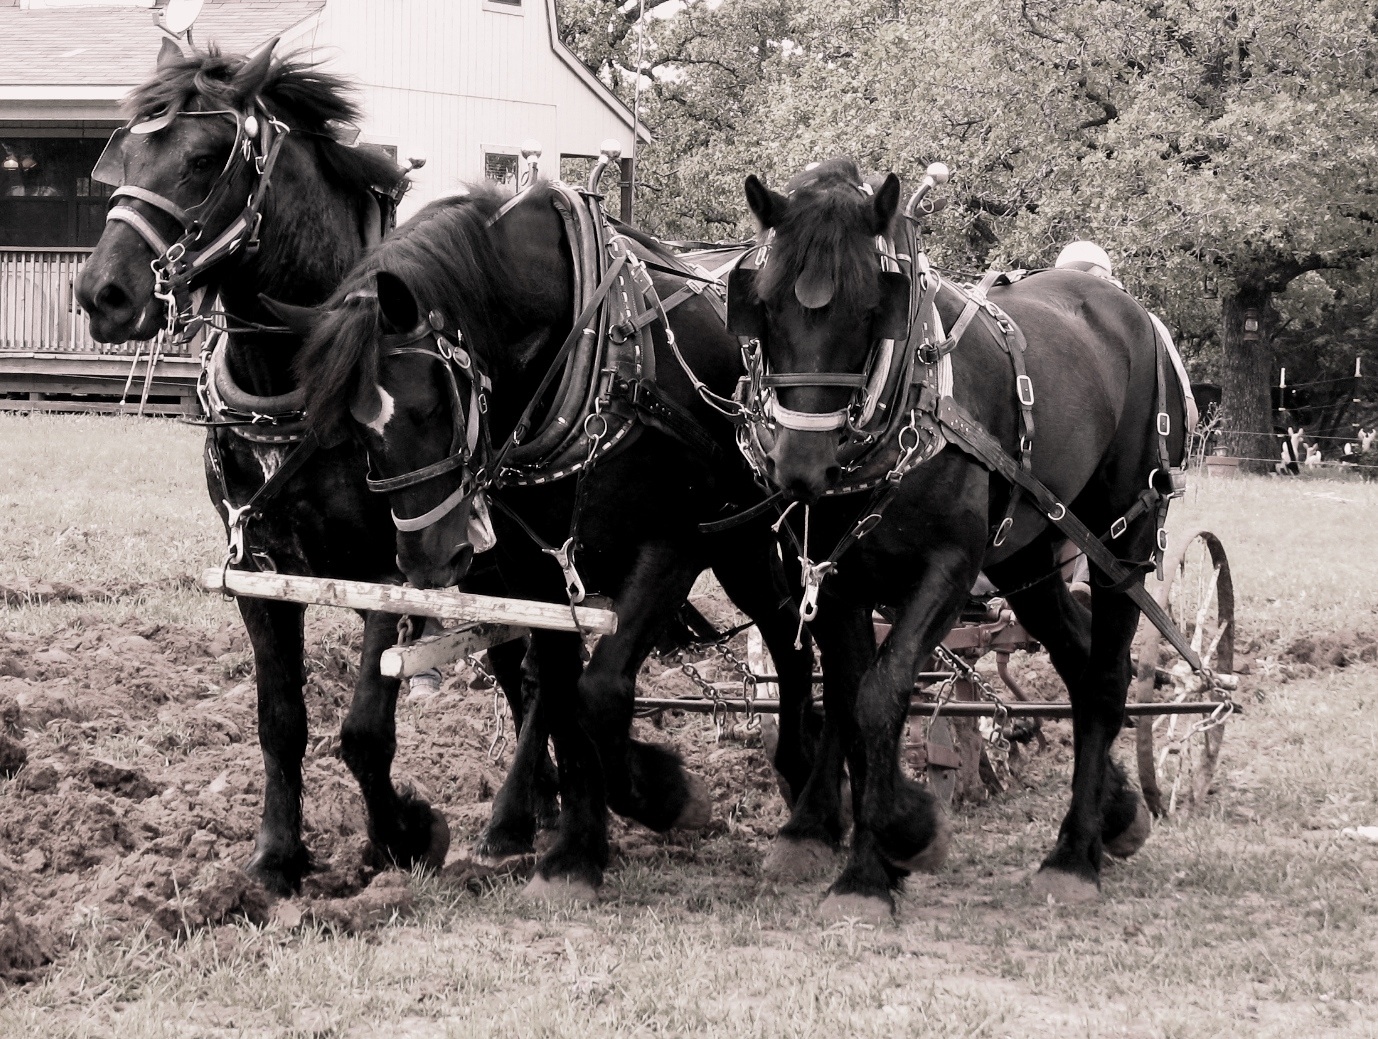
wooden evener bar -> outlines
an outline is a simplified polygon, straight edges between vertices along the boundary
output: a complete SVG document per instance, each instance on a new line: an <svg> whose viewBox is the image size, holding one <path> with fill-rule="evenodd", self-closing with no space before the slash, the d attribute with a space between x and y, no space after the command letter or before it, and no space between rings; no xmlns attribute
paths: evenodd
<svg viewBox="0 0 1378 1039"><path fill-rule="evenodd" d="M473 594L450 589L418 589L402 586L230 569L212 568L203 572L201 584L208 591L316 605L430 617L473 624L480 623L608 635L616 631L618 617L610 610Z"/></svg>
<svg viewBox="0 0 1378 1039"><path fill-rule="evenodd" d="M423 671L444 666L455 660L507 642L522 638L530 632L528 628L497 624L473 624L459 629L421 638L412 643L389 648L383 652L380 663L380 670L383 675L408 678Z"/></svg>

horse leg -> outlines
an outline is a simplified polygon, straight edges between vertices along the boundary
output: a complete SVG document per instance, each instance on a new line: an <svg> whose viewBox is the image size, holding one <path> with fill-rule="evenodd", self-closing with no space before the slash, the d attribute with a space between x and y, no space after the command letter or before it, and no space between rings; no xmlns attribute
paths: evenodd
<svg viewBox="0 0 1378 1039"><path fill-rule="evenodd" d="M1138 625L1139 609L1125 594L1114 592L1102 584L1107 579L1093 568L1092 595L1092 637L1090 658L1082 675L1069 686L1073 711L1074 763L1071 804L1060 828L1057 844L1043 863L1033 885L1036 892L1063 901L1085 901L1098 897L1099 873L1104 845L1105 808L1107 800L1118 808L1113 825L1123 826L1124 781L1121 773L1117 780L1110 763L1109 750L1122 725L1130 673L1129 648Z"/></svg>
<svg viewBox="0 0 1378 1039"><path fill-rule="evenodd" d="M768 527L762 527L761 537L733 537L727 544L714 546L713 571L731 601L754 621L771 656L777 674L780 705L779 736L772 764L785 787L782 791L788 804L793 806L808 782L814 764L820 730L812 706L813 656L807 631L800 649L793 648L799 620L790 602L776 592L770 564L774 538Z"/></svg>
<svg viewBox="0 0 1378 1039"><path fill-rule="evenodd" d="M1036 542L1005 563L988 569L988 575L1001 587L1023 588L1007 597L1023 625L1046 648L1055 667L1069 689L1085 674L1091 655L1092 628L1090 611L1071 594L1067 584L1057 580L1033 581L1048 574L1051 542ZM1130 784L1123 769L1112 759L1108 763L1107 781L1102 796L1102 839L1107 853L1125 858L1138 850L1151 832L1151 819L1141 794Z"/></svg>
<svg viewBox="0 0 1378 1039"><path fill-rule="evenodd" d="M396 750L395 712L400 680L382 676L379 665L383 652L397 641L397 617L376 611L365 614L363 649L355 694L341 730L341 756L360 785L367 812L369 837L377 858L408 869L419 862L437 870L443 865L450 842L449 828L442 815L410 791L397 792L390 773Z"/></svg>
<svg viewBox="0 0 1378 1039"><path fill-rule="evenodd" d="M488 831L510 834L511 840L499 839L496 844L511 848L503 854L523 854L529 852L534 829L527 817L534 817L535 828L552 829L558 820L558 779L547 749L548 733L544 728L526 735L525 727L536 712L539 684L535 678L533 661L529 661L530 645L528 638L490 647L487 652L490 667L507 701L518 739L512 766L494 802L494 816ZM482 569L471 571L463 583L464 591L499 596L509 595L509 589L496 565L490 562Z"/></svg>
<svg viewBox="0 0 1378 1039"><path fill-rule="evenodd" d="M700 829L710 821L712 797L703 781L685 772L680 756L665 747L632 739L630 731L634 708L636 674L674 609L686 598L701 567L672 546L661 544L644 545L616 602L618 631L600 641L579 682L580 701L588 729L597 742L604 772L609 806L618 813L661 833L672 828Z"/></svg>
<svg viewBox="0 0 1378 1039"><path fill-rule="evenodd" d="M265 783L263 812L253 854L245 869L275 895L289 895L299 889L303 875L310 867L309 854L301 839L302 765L307 737L307 716L303 697L304 607L296 604L245 598L236 600L253 649L257 692L259 740L264 762Z"/></svg>
<svg viewBox="0 0 1378 1039"><path fill-rule="evenodd" d="M499 665L495 650L503 649L503 667L510 669L511 647L521 650L527 664L520 659L516 661L516 687L503 684L515 717L520 719L517 744L508 774L494 800L492 818L474 847L474 857L483 863L498 864L508 859L533 853L536 827L550 828L558 824L559 813L556 801L558 779L547 750L550 732L535 670L534 651L528 656L525 642L489 649L490 660L497 674ZM522 697L514 697L509 690L516 688ZM550 769L548 787L544 769Z"/></svg>
<svg viewBox="0 0 1378 1039"><path fill-rule="evenodd" d="M889 916L894 907L892 891L911 870L936 871L946 858L950 827L945 814L929 791L901 774L899 750L917 669L956 621L978 571L980 546L963 546L950 539L936 545L927 555L926 567L858 687L855 712L856 731L848 756L854 807L854 830L850 858L821 909L825 916ZM835 637L815 622L816 635L821 646ZM850 660L865 659L860 644L851 649ZM849 638L858 642L863 633L855 632ZM825 652L825 674L830 666Z"/></svg>
<svg viewBox="0 0 1378 1039"><path fill-rule="evenodd" d="M1111 760L1108 752L1122 724L1129 674L1129 648L1138 624L1138 610L1127 596L1097 584L1106 580L1098 571L1092 584L1093 610L1089 611L1073 598L1066 584L1056 579L1043 580L1011 594L1008 600L1025 627L1046 649L1069 691L1073 706L1074 766L1072 803L1061 827L1057 846L1045 861L1034 881L1035 891L1065 902L1097 898L1102 849L1124 857L1135 852L1147 838L1151 825L1141 795L1128 782L1122 769ZM1050 541L1042 538L988 573L999 587L1022 586L1045 574L1053 559Z"/></svg>
<svg viewBox="0 0 1378 1039"><path fill-rule="evenodd" d="M598 751L578 714L577 685L580 673L580 641L577 635L542 630L533 632L532 642L544 716L548 720L556 754L562 808L556 840L537 864L535 872L525 890L528 897L556 900L594 900L608 860L606 797Z"/></svg>
<svg viewBox="0 0 1378 1039"><path fill-rule="evenodd" d="M773 844L764 864L765 871L783 879L806 879L828 870L840 845L844 828L841 795L845 754L854 737L853 711L859 682L874 655L874 636L869 607L853 607L826 595L821 599L819 617L814 621L824 662L824 692L825 724L815 761L790 817Z"/></svg>

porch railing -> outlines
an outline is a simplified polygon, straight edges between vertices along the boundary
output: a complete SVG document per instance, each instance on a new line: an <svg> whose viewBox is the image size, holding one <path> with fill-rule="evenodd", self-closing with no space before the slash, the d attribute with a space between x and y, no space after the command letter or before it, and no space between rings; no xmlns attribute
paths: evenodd
<svg viewBox="0 0 1378 1039"><path fill-rule="evenodd" d="M75 300L74 284L92 250L88 248L52 249L32 249L21 247L0 247L0 351L15 351L118 354L133 354L141 344L132 341L121 344L101 344L91 338L88 319Z"/></svg>

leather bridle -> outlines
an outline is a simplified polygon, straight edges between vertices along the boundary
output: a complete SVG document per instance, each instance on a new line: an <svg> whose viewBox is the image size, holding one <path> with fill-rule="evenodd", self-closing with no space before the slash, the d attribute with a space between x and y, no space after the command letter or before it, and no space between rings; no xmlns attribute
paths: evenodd
<svg viewBox="0 0 1378 1039"><path fill-rule="evenodd" d="M807 372L779 373L768 371L764 343L768 335L763 305L755 295L754 279L769 257L775 233L768 232L762 245L744 255L729 276L728 305L729 329L743 338L749 373L743 413L747 421L763 422L792 430L813 431L847 430L848 439L868 439L860 427L869 422L879 392L886 380L890 361L896 354L895 345L906 340L911 306L909 280L900 270L892 240L880 235L876 240L884 292L896 296L883 327L879 329L865 369L861 372ZM851 389L851 397L843 407L828 412L806 412L787 408L779 401L778 390L794 388Z"/></svg>
<svg viewBox="0 0 1378 1039"><path fill-rule="evenodd" d="M155 277L154 295L167 305L166 329L170 335L187 329L200 314L192 314L192 285L218 263L242 250L251 255L258 249L263 204L270 187L273 168L290 129L255 101L246 112L232 109L205 111L169 112L148 120L134 121L115 132L92 173L92 179L114 187L105 220L127 224L142 238L155 255L150 265ZM229 118L235 123L236 136L225 165L201 202L185 209L159 193L136 185L124 184L120 152L128 136L158 133L178 118ZM201 219L219 203L244 165L252 165L255 181L239 214L211 241L202 243L207 231ZM133 203L146 204L174 220L183 233L170 242ZM202 308L208 312L214 294L206 293Z"/></svg>
<svg viewBox="0 0 1378 1039"><path fill-rule="evenodd" d="M439 312L434 310L410 332L387 335L380 338L380 359L417 354L438 361L445 373L451 400L453 428L449 454L439 461L394 477L378 478L369 473L367 480L369 490L376 493L390 493L419 485L457 470L462 470L460 485L438 505L417 517L401 517L392 511L393 522L399 531L415 532L435 524L483 488L486 475L482 467L476 469L471 463L486 454L486 425L481 418L487 411L487 395L492 386L489 377L477 368L475 357L464 347L464 335L459 329L448 330ZM349 299L370 298L373 293L350 293Z"/></svg>

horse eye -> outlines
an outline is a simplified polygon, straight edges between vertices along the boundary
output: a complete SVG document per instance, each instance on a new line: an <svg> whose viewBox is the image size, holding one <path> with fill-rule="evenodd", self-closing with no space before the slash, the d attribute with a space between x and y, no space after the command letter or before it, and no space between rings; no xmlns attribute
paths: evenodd
<svg viewBox="0 0 1378 1039"><path fill-rule="evenodd" d="M208 155L193 156L189 161L189 165L192 172L199 174L209 172L213 168L214 160Z"/></svg>

